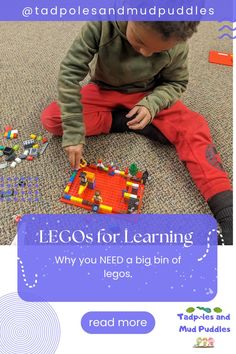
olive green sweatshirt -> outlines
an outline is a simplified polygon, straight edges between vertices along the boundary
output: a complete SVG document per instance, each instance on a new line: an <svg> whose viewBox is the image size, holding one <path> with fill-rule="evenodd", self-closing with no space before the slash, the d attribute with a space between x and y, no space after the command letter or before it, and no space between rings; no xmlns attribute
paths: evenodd
<svg viewBox="0 0 236 354"><path fill-rule="evenodd" d="M81 82L90 71L91 75L91 80L104 89L111 90L115 90L126 93L139 92L149 91L149 94L136 104L141 105L146 107L150 111L152 118L159 112L164 109L169 107L179 99L186 88L188 81L187 56L188 52L188 47L186 43L182 43L178 44L170 50L154 54L150 57L145 57L135 51L126 39L126 30L127 22L87 22L83 27L80 33L73 43L66 56L62 62L60 68L58 84L59 97L59 102L62 114L63 134L63 147L85 143L85 132L82 115L81 94L80 96ZM89 65L94 57L96 57L95 71L91 72Z"/></svg>

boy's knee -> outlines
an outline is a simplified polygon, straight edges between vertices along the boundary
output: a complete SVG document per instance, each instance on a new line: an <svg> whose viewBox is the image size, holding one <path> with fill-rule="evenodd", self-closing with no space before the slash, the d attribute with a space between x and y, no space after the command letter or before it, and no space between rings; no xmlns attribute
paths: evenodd
<svg viewBox="0 0 236 354"><path fill-rule="evenodd" d="M61 122L61 114L59 104L58 106L57 102L54 102L44 109L41 115L40 119L43 126L47 131L54 135L62 135L63 132Z"/></svg>

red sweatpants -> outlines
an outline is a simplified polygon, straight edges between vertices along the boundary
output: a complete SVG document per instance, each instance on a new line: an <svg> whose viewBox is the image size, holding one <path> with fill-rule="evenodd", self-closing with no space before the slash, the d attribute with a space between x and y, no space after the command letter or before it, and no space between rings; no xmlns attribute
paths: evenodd
<svg viewBox="0 0 236 354"><path fill-rule="evenodd" d="M179 158L185 163L193 179L204 198L207 200L216 194L227 190L231 190L231 185L227 175L222 166L220 158L212 142L209 129L206 121L201 115L188 109L182 102L179 101L170 108L164 110L157 115L152 122L175 147ZM86 131L86 136L98 135L104 133L109 133L112 121L112 116L111 111L119 105L131 110L147 93L122 93L115 91L102 90L97 85L90 83L82 88L81 93L82 95L83 115ZM43 125L46 130L55 135L63 135L60 109L57 103L53 102L42 113L41 120Z"/></svg>

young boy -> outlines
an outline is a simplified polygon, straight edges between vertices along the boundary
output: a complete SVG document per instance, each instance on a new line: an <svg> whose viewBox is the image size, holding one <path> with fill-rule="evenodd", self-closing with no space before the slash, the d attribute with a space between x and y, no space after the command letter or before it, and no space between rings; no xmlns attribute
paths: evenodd
<svg viewBox="0 0 236 354"><path fill-rule="evenodd" d="M197 113L191 111L179 101L187 86L188 80L187 58L188 54L188 47L186 41L197 29L199 22L88 22L82 29L81 33L75 40L61 65L59 77L59 105L55 102L45 109L41 117L43 126L51 133L57 135L63 135L63 146L68 156L72 168L78 169L85 142L85 136L97 135L102 133L132 131L162 142L174 144L179 157L186 165L198 188L206 200L215 217L221 226L223 235L219 239L219 243L232 244L232 191L230 182L226 173L223 169L219 156L212 142L208 126L203 117ZM95 72L91 74L91 82L81 89L80 82L85 78L89 71L89 64L96 55L96 62Z"/></svg>

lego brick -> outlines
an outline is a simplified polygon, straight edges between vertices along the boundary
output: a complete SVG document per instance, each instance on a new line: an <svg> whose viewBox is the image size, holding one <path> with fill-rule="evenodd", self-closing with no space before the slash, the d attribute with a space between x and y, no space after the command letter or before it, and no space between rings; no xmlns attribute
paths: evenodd
<svg viewBox="0 0 236 354"><path fill-rule="evenodd" d="M16 151L20 150L19 149L19 145L17 144L13 146L13 150Z"/></svg>
<svg viewBox="0 0 236 354"><path fill-rule="evenodd" d="M14 195L14 189L10 189L6 191L0 191L0 198L6 198L10 197Z"/></svg>
<svg viewBox="0 0 236 354"><path fill-rule="evenodd" d="M93 204L93 203L87 200L84 200L83 198L82 205L92 206Z"/></svg>
<svg viewBox="0 0 236 354"><path fill-rule="evenodd" d="M73 196L72 195L70 200L75 202L78 203L82 203L83 199L81 198L75 197Z"/></svg>
<svg viewBox="0 0 236 354"><path fill-rule="evenodd" d="M40 150L40 155L42 155L45 151L49 144L48 141L47 143L46 141Z"/></svg>
<svg viewBox="0 0 236 354"><path fill-rule="evenodd" d="M8 156L12 154L13 154L14 150L13 149L9 147L5 147L5 149L3 151L4 155L8 155Z"/></svg>
<svg viewBox="0 0 236 354"><path fill-rule="evenodd" d="M10 166L11 168L15 168L17 164L17 162L13 161Z"/></svg>
<svg viewBox="0 0 236 354"><path fill-rule="evenodd" d="M35 158L34 157L29 155L26 157L26 160L31 161Z"/></svg>
<svg viewBox="0 0 236 354"><path fill-rule="evenodd" d="M70 189L70 187L71 186L67 185L64 191L66 193L68 193Z"/></svg>
<svg viewBox="0 0 236 354"><path fill-rule="evenodd" d="M29 151L29 155L34 157L38 157L39 153L39 150L34 148L30 148Z"/></svg>
<svg viewBox="0 0 236 354"><path fill-rule="evenodd" d="M13 152L12 154L7 156L5 160L9 162L15 160L16 156L17 155Z"/></svg>
<svg viewBox="0 0 236 354"><path fill-rule="evenodd" d="M5 133L6 132L10 131L14 128L12 126L8 125L4 128Z"/></svg>
<svg viewBox="0 0 236 354"><path fill-rule="evenodd" d="M38 137L34 134L31 134L30 137L30 138L34 140Z"/></svg>
<svg viewBox="0 0 236 354"><path fill-rule="evenodd" d="M48 142L48 139L45 137L42 138L42 143L44 144Z"/></svg>
<svg viewBox="0 0 236 354"><path fill-rule="evenodd" d="M95 185L96 185L94 181L94 183L88 182L88 188L93 190L94 188L95 190Z"/></svg>
<svg viewBox="0 0 236 354"><path fill-rule="evenodd" d="M27 155L23 154L20 154L18 157L22 160L27 158Z"/></svg>
<svg viewBox="0 0 236 354"><path fill-rule="evenodd" d="M6 162L0 163L0 169L3 169L7 167L8 166L8 162L4 161Z"/></svg>
<svg viewBox="0 0 236 354"><path fill-rule="evenodd" d="M32 139L28 140L23 141L23 145L25 149L31 148L35 143L36 142Z"/></svg>
<svg viewBox="0 0 236 354"><path fill-rule="evenodd" d="M21 160L18 156L15 160L15 162L19 164L20 162L21 164Z"/></svg>
<svg viewBox="0 0 236 354"><path fill-rule="evenodd" d="M0 145L0 150L4 150L5 148L5 146Z"/></svg>
<svg viewBox="0 0 236 354"><path fill-rule="evenodd" d="M21 187L25 187L26 185L26 181L24 181L23 179L19 181L18 185Z"/></svg>
<svg viewBox="0 0 236 354"><path fill-rule="evenodd" d="M112 211L112 207L106 205L100 204L100 209L109 213L113 212Z"/></svg>
<svg viewBox="0 0 236 354"><path fill-rule="evenodd" d="M233 54L220 52L216 51L210 51L209 54L209 62L211 63L224 65L229 66L233 66Z"/></svg>
<svg viewBox="0 0 236 354"><path fill-rule="evenodd" d="M29 155L29 150L27 149L23 151L23 154L27 156Z"/></svg>
<svg viewBox="0 0 236 354"><path fill-rule="evenodd" d="M36 140L40 142L41 140L42 142L42 136L37 136Z"/></svg>
<svg viewBox="0 0 236 354"><path fill-rule="evenodd" d="M39 144L35 144L34 146L33 144L33 148L38 149L39 148Z"/></svg>

